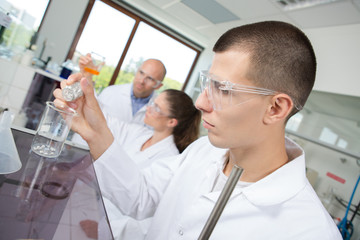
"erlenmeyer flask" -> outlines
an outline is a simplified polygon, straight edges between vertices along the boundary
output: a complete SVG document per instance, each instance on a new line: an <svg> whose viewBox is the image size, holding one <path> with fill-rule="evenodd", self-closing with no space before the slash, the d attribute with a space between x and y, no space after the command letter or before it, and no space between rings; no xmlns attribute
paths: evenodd
<svg viewBox="0 0 360 240"><path fill-rule="evenodd" d="M11 118L11 114L9 111L5 111L2 115L2 117L0 121L0 174L5 174L12 173L18 171L21 167L22 166L16 146L13 137L12 133L10 128L12 120Z"/></svg>

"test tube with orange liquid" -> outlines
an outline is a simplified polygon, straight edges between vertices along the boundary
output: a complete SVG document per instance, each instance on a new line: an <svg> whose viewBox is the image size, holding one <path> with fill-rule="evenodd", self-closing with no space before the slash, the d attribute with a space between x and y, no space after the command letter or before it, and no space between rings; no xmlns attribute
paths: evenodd
<svg viewBox="0 0 360 240"><path fill-rule="evenodd" d="M105 57L102 56L94 52L91 52L92 64L89 64L92 66L85 66L83 70L91 74L95 75L99 75L101 69L105 63Z"/></svg>

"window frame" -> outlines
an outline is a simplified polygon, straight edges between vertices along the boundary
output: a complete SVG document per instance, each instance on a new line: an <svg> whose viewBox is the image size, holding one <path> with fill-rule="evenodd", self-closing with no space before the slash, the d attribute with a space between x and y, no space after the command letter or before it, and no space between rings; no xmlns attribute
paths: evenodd
<svg viewBox="0 0 360 240"><path fill-rule="evenodd" d="M37 31L38 32L40 32L42 26L45 18L46 18L48 11L52 2L52 0L48 0L48 3L43 15L38 28Z"/></svg>
<svg viewBox="0 0 360 240"><path fill-rule="evenodd" d="M192 73L195 67L200 55L204 48L172 30L166 26L158 22L154 19L126 4L122 4L116 3L110 0L99 0L104 3L127 15L135 20L134 26L116 67L110 81L108 86L112 85L114 84L122 66L124 60L132 42L136 32L141 22L145 23L157 30L179 42L184 45L190 48L196 52L195 58L191 66L188 74L182 86L182 91L184 91L190 79ZM68 53L66 59L72 59L73 56L80 38L90 14L96 0L89 0L89 2L84 13L75 36Z"/></svg>

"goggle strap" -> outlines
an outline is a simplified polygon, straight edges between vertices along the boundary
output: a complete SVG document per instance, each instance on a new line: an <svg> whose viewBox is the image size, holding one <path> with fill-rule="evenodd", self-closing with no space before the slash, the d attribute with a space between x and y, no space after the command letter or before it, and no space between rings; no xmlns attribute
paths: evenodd
<svg viewBox="0 0 360 240"><path fill-rule="evenodd" d="M276 92L271 90L264 89L258 88L249 88L245 87L241 88L235 88L237 89L231 88L229 89L225 87L221 87L218 89L223 90L229 90L242 92L246 93L250 93L264 95L272 95L276 94Z"/></svg>

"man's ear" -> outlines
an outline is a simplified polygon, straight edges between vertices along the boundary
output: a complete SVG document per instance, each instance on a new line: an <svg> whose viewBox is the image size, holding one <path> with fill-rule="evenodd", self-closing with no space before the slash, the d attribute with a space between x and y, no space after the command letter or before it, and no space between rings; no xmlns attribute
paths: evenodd
<svg viewBox="0 0 360 240"><path fill-rule="evenodd" d="M163 83L160 83L159 86L158 86L153 90L156 90L162 87L163 85Z"/></svg>
<svg viewBox="0 0 360 240"><path fill-rule="evenodd" d="M271 124L275 123L279 121L285 121L290 113L293 107L293 103L291 97L286 94L282 93L276 95L271 98L270 104L266 112L266 114L264 118L264 123L267 124Z"/></svg>
<svg viewBox="0 0 360 240"><path fill-rule="evenodd" d="M168 121L168 125L167 123L168 127L170 127L175 128L173 127L177 126L178 122L178 120L174 118L172 118Z"/></svg>

